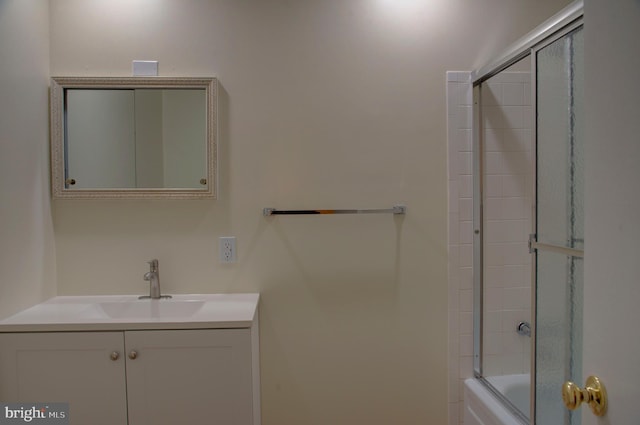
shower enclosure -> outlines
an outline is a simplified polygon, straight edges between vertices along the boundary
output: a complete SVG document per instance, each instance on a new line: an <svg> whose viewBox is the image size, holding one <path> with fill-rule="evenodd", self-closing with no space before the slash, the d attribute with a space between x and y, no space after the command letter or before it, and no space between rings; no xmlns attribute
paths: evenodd
<svg viewBox="0 0 640 425"><path fill-rule="evenodd" d="M561 386L566 379L581 383L582 287L584 238L583 233L583 59L582 2L575 2L514 45L496 61L472 74L473 92L473 190L474 375L485 384L522 423L580 425L580 413L571 413L562 405Z"/></svg>

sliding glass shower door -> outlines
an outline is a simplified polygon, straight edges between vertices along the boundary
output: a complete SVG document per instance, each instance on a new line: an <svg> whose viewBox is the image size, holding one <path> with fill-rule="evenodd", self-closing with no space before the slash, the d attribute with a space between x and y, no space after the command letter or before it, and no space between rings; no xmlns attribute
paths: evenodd
<svg viewBox="0 0 640 425"><path fill-rule="evenodd" d="M583 29L578 27L536 51L534 56L536 119L536 200L535 217L536 229L531 242L535 252L535 337L535 424L580 424L580 411L569 412L562 403L561 389L564 381L583 382L581 374L582 330L582 299L584 232L583 197L584 189L583 114Z"/></svg>

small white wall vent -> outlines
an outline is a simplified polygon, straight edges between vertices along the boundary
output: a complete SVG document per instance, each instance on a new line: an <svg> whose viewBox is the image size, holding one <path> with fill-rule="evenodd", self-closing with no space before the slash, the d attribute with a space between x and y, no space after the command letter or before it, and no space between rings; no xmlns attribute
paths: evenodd
<svg viewBox="0 0 640 425"><path fill-rule="evenodd" d="M132 63L132 68L133 76L158 76L158 61L153 61L134 60Z"/></svg>

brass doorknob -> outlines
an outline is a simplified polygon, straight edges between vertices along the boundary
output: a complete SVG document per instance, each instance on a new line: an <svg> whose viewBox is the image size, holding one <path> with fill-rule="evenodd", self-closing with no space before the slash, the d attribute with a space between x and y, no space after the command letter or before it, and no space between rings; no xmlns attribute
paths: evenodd
<svg viewBox="0 0 640 425"><path fill-rule="evenodd" d="M605 387L598 377L594 376L589 376L586 381L584 390L572 382L567 381L563 384L562 393L562 397L565 405L569 410L574 410L584 402L588 403L593 413L597 416L602 416L606 413L607 407L607 395Z"/></svg>

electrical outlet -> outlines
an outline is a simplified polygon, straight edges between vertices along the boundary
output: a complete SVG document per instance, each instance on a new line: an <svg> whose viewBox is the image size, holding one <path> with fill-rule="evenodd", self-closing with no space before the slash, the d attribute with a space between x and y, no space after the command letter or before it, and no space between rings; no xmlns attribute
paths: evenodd
<svg viewBox="0 0 640 425"><path fill-rule="evenodd" d="M231 263L236 262L236 237L219 237L219 255L221 263Z"/></svg>

